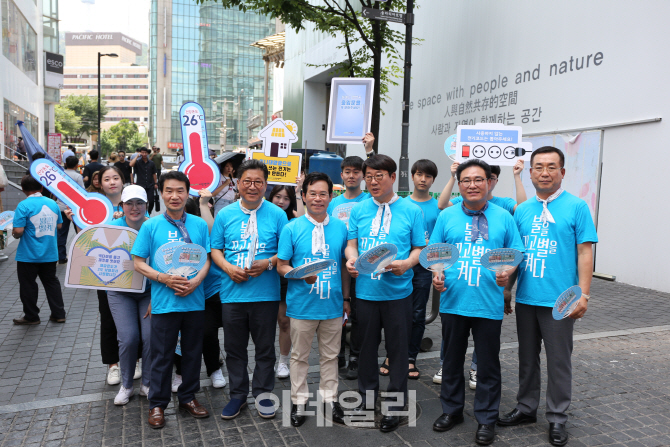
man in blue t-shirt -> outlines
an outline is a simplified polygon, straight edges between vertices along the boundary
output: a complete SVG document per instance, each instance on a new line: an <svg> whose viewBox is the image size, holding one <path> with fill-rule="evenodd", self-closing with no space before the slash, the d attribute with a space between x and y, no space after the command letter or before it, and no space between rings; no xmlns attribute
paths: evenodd
<svg viewBox="0 0 670 447"><path fill-rule="evenodd" d="M479 356L478 382L474 402L474 414L479 425L475 437L477 444L487 445L493 442L501 394L501 374L499 357L500 337L504 306L503 288L508 280L509 272L495 273L481 266L480 259L489 250L503 248L523 250L523 245L512 216L505 210L487 200L488 188L492 184L490 166L477 159L464 162L458 168L456 173L463 202L458 206L451 207L440 214L430 239L430 243L451 243L459 248L459 260L454 266L443 273L434 273L433 283L441 293L440 310L445 351L440 399L444 413L432 424L435 431L446 431L463 422L463 412L465 401L463 365L471 330Z"/></svg>
<svg viewBox="0 0 670 447"><path fill-rule="evenodd" d="M363 159L357 156L348 156L341 162L341 178L346 189L344 193L334 198L328 206L328 214L332 217L340 220L348 225L351 209L360 202L369 198L370 194L362 192L361 185L363 178ZM349 361L345 378L349 380L356 380L358 376L358 358L360 351L360 345L358 331L358 321L355 279L351 277L350 282L351 311L349 315L350 328L349 351ZM343 330L340 351L338 358L338 366L343 368L346 364L345 356L346 340L346 330ZM369 133L364 140L367 149L374 143L374 139Z"/></svg>
<svg viewBox="0 0 670 447"><path fill-rule="evenodd" d="M306 175L302 187L302 195L306 205L306 214L293 220L283 229L280 239L278 255L278 272L282 277L293 269L308 263L325 260L333 260L333 265L316 275L288 281L287 300L287 315L291 320L292 356L290 366L292 408L290 417L292 426L299 427L307 420L304 410L309 398L307 379L312 341L317 334L320 361L320 379L319 392L335 422L344 423L342 410L337 403L338 375L338 354L340 349L343 315L350 313L349 274L342 268L347 239L347 226L337 219L328 217L327 209L332 196L333 181L326 174L317 172Z"/></svg>
<svg viewBox="0 0 670 447"><path fill-rule="evenodd" d="M420 376L420 372L416 366L416 362L425 330L426 316L426 308L432 286L432 276L429 270L418 264L413 267L414 275L412 281L413 290L412 295L412 304L413 308L412 325L409 342L409 379L417 380ZM432 160L422 159L414 163L411 169L412 179L414 186L414 192L406 199L418 206L422 211L425 224L425 237L427 243L429 239L440 212L437 201L430 194L430 189L437 176L438 168Z"/></svg>
<svg viewBox="0 0 670 447"><path fill-rule="evenodd" d="M275 341L276 323L280 299L280 280L276 268L279 237L288 220L285 211L263 198L269 173L264 163L257 160L247 160L237 169L240 200L224 208L217 214L212 231L212 254L214 262L223 270L220 293L224 336L224 346L230 386L230 400L221 413L223 419L234 419L246 405L249 391L248 358L247 346L251 334L255 348L255 368L253 376L252 393L255 399L259 397L257 408L260 417L269 419L276 415L272 401L267 396L274 390Z"/></svg>
<svg viewBox="0 0 670 447"><path fill-rule="evenodd" d="M201 363L205 306L205 295L202 283L209 271L210 261L208 253L206 263L193 279L188 279L182 276L164 273L159 270L156 253L161 246L169 242L181 241L199 245L210 253L210 243L208 227L205 221L199 217L185 213L184 208L189 196L190 181L185 174L177 171L172 171L161 177L158 187L166 207L166 214L155 216L143 224L131 250L136 270L151 280L151 356L152 360L149 399L150 409L148 421L151 428L162 428L165 424L164 411L171 399L171 381L173 360L179 337L182 355L181 367L182 382L178 390L179 406L196 418L208 417L209 413L194 397L200 387L199 382Z"/></svg>
<svg viewBox="0 0 670 447"><path fill-rule="evenodd" d="M19 244L16 252L17 272L20 288L20 298L23 305L24 317L12 320L15 325L33 325L40 324L39 314L40 310L37 305L38 295L38 286L36 280L38 275L44 287L51 312L50 321L61 323L65 322L65 312L60 283L56 275L56 263L58 259L57 230L61 228L62 222L62 217L56 202L42 196L42 185L30 175L26 174L21 181L21 187L27 198L19 203L15 211L12 234L15 239L19 239Z"/></svg>
<svg viewBox="0 0 670 447"><path fill-rule="evenodd" d="M346 249L347 267L350 274L357 278L357 290L359 321L359 333L361 340L358 381L362 402L355 412L367 414L366 407L373 409L379 389L378 348L381 341L381 332L383 327L390 368L390 381L387 389L388 411L400 411L407 403L408 357L408 345L412 316L412 268L417 264L420 251L426 245L424 224L421 209L407 200L400 200L393 190L397 166L393 159L385 155L378 154L370 157L363 164L364 179L372 197L362 202L352 209L349 221L348 244ZM397 248L397 256L384 273L360 275L355 263L359 255L383 243L394 244ZM390 432L398 427L400 417L384 413L380 426L381 432ZM367 390L373 390L373 400L366 396Z"/></svg>
<svg viewBox="0 0 670 447"><path fill-rule="evenodd" d="M549 423L549 440L552 445L565 445L569 438L566 430L567 412L571 402L573 333L574 322L585 314L588 305L593 268L592 244L599 241L587 203L563 190L561 186L565 173L563 152L555 147L545 146L534 151L531 157L531 179L537 195L519 206L514 217L525 246L525 257L518 270L518 284L516 294L517 330L519 345L519 388L516 408L499 418L498 425L513 426L525 422L535 422L540 396L540 354L542 341L546 350L547 365L546 416ZM582 298L567 319L555 320L552 315L553 306L561 293L577 284L582 288ZM513 278L506 288L506 311L511 313L511 291Z"/></svg>

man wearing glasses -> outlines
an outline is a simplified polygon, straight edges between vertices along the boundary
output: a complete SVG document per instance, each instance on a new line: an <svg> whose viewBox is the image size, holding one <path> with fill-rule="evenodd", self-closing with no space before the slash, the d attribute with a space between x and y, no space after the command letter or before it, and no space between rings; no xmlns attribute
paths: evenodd
<svg viewBox="0 0 670 447"><path fill-rule="evenodd" d="M360 349L358 384L362 402L357 411L368 414L366 410L373 410L379 392L378 347L381 341L381 331L383 327L390 368L387 403L389 411L382 418L380 429L384 433L395 430L399 424L399 417L389 412L402 411L407 402L408 358L408 344L412 321L412 267L418 263L419 252L426 245L424 220L420 208L407 200L400 200L393 190L397 167L395 161L386 155L377 154L370 157L363 164L363 174L368 188L372 197L361 202L352 209L349 221L348 242L346 250L347 268L351 276L358 278L356 282L358 305ZM396 259L387 267L387 271L378 275L360 275L355 265L358 255L382 243L393 243L398 250ZM373 400L367 400L366 390L373 390Z"/></svg>
<svg viewBox="0 0 670 447"><path fill-rule="evenodd" d="M598 241L597 235L588 205L582 200L563 190L561 186L565 173L563 152L557 148L546 146L533 151L531 158L531 179L537 195L519 206L514 217L526 248L525 258L518 270L519 281L516 293L517 329L519 344L519 387L516 408L498 419L498 426L513 426L526 422L536 422L541 388L540 351L542 341L546 350L547 368L546 417L549 423L549 440L552 445L563 446L569 441L565 425L568 419L567 412L571 402L573 333L574 322L585 314L588 305L593 268L592 244ZM556 320L552 317L552 309L559 294L576 284L582 288L582 297L568 319ZM506 288L506 312L511 313L511 289L515 279L511 279Z"/></svg>
<svg viewBox="0 0 670 447"><path fill-rule="evenodd" d="M280 281L276 268L279 237L288 220L285 212L274 204L264 201L264 194L267 184L268 168L259 160L247 160L238 168L240 201L224 208L217 214L211 234L213 260L227 275L222 275L220 296L222 304L222 316L224 335L224 346L230 386L230 400L223 410L221 416L225 420L236 418L247 404L249 385L247 348L250 334L255 346L255 368L253 376L252 393L257 400L257 411L262 418L273 418L275 414L272 401L268 398L274 387L275 346L276 322L280 299Z"/></svg>
<svg viewBox="0 0 670 447"><path fill-rule="evenodd" d="M501 330L504 306L503 288L508 280L508 272L495 273L482 267L480 263L481 256L491 249L510 248L523 251L523 245L512 216L504 209L486 200L492 183L490 166L484 162L475 159L459 164L456 174L463 202L440 213L430 239L430 244L445 243L456 245L459 250L459 260L453 267L443 272L433 272L433 283L440 294L440 312L445 350L440 397L443 413L433 424L433 429L440 432L447 431L464 421L465 389L463 366L471 330L479 358L478 379L474 402L474 414L478 424L475 440L480 446L493 443L501 395L501 374L499 356Z"/></svg>

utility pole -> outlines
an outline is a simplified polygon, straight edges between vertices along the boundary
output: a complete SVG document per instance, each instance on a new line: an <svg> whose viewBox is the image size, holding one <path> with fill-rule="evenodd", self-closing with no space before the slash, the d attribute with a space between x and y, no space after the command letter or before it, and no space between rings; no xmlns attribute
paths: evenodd
<svg viewBox="0 0 670 447"><path fill-rule="evenodd" d="M401 152L399 163L400 178L399 179L399 191L410 191L409 186L409 168L408 147L410 104L411 65L412 42L412 28L414 23L413 6L414 0L408 0L406 14L406 29L405 52L404 76L403 97L402 107L403 111L402 121Z"/></svg>

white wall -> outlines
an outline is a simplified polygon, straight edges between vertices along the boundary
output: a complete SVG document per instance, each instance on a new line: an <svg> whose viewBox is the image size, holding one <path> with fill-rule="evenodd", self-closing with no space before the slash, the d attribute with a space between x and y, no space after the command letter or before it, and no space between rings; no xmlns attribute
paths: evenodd
<svg viewBox="0 0 670 447"><path fill-rule="evenodd" d="M663 255L670 251L670 240L658 231L670 217L670 209L663 198L667 183L664 172L653 167L670 165L665 143L670 137L670 104L666 76L670 69L670 48L667 44L667 19L670 15L670 2L651 0L632 2L621 0L510 1L456 0L450 2L423 2L416 12L414 35L425 40L413 49L409 162L428 157L437 163L441 173L434 191L441 190L451 161L443 153L444 140L464 118L480 123L482 115L491 116L491 110L444 116L453 106L490 98L492 92L476 92L478 84L507 77L507 87L495 89L494 94L516 92L517 104L495 109L495 113L515 114L514 124L522 126L525 134L607 125L659 117L664 119L660 123L605 129L603 141L603 163L598 231L601 239L597 249L596 270L616 275L619 281L670 292L670 275ZM402 85L390 89L391 101L385 105L379 135L381 151L398 159L400 151ZM514 197L510 168L504 168L497 194ZM306 63L318 64L333 58L333 52L306 50ZM521 123L522 109L542 108L539 122ZM567 73L550 75L550 65L566 61ZM515 84L517 74L528 71L532 79L533 69L540 78ZM450 131L441 135L433 134L433 127L449 123ZM575 58L583 58L590 66L576 71ZM333 48L338 43L323 41L317 46ZM312 116L305 112L303 128L308 127ZM313 69L305 68L306 78L317 76ZM455 90L459 93L458 98L449 100L447 95ZM593 64L596 53L603 53L598 65ZM643 169L637 169L636 158L644 162ZM636 229L642 227L652 230L638 233ZM620 260L623 253L630 256L627 261ZM435 104L423 103L435 97Z"/></svg>

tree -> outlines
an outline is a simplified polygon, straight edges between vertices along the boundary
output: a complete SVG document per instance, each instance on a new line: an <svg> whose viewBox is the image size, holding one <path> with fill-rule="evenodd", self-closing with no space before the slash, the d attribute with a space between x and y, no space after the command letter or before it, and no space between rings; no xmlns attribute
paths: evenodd
<svg viewBox="0 0 670 447"><path fill-rule="evenodd" d="M117 147L118 143L112 134L108 131L103 130L100 141L100 148L103 156L108 156L112 152L117 151Z"/></svg>
<svg viewBox="0 0 670 447"><path fill-rule="evenodd" d="M403 75L401 64L403 59L397 49L404 46L404 32L394 30L384 21L370 20L363 18L358 3L354 0L322 0L317 4L312 0L219 0L225 8L237 7L243 11L251 11L278 19L296 31L305 30L305 23L311 23L317 31L323 32L335 37L341 37L343 42L339 47L347 50L347 60L322 65L333 69L336 75L354 77L374 77L374 87L371 128L376 137L374 148L376 153L380 139L379 128L381 111L381 101L388 101L388 90L390 85L397 85L396 79ZM380 2L372 0L359 0L360 5L377 9L400 11L406 11L406 3L402 0L389 0L380 7ZM386 57L386 64L382 67L383 57ZM194 0L199 4L207 0ZM420 38L413 41L419 42Z"/></svg>
<svg viewBox="0 0 670 447"><path fill-rule="evenodd" d="M115 144L112 150L116 151L123 150L127 152L130 150L134 151L136 147L132 146L138 133L138 126L133 122L123 118L119 123L109 128L109 131L103 132L103 134L108 134L106 137L110 143L114 140Z"/></svg>
<svg viewBox="0 0 670 447"><path fill-rule="evenodd" d="M80 135L81 121L74 111L58 104L55 107L55 129L56 133L59 133L66 137L78 136Z"/></svg>
<svg viewBox="0 0 670 447"><path fill-rule="evenodd" d="M98 111L97 96L73 95L69 95L61 100L60 106L72 110L75 114L80 119L81 125L78 136L89 135L97 131ZM103 99L101 102L101 121L108 112L106 107L106 103Z"/></svg>

